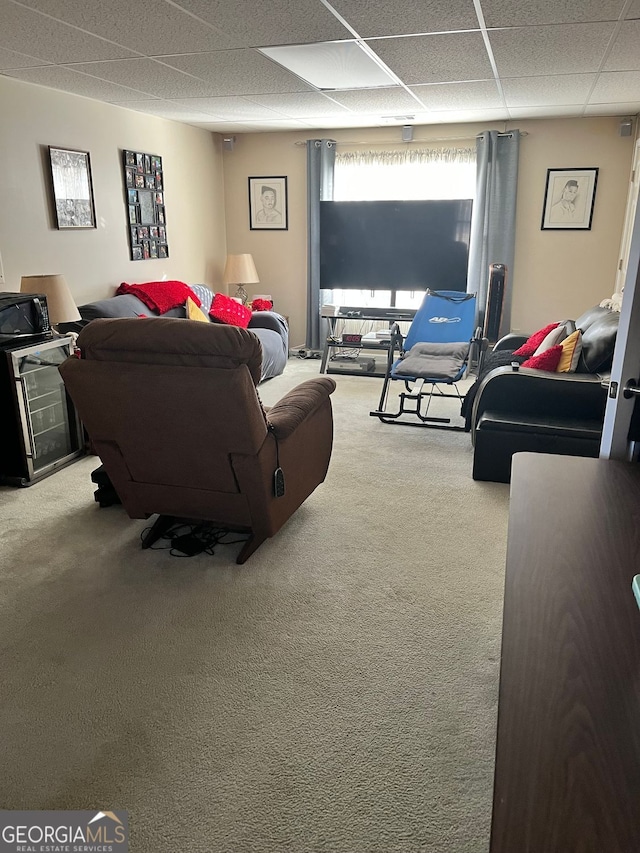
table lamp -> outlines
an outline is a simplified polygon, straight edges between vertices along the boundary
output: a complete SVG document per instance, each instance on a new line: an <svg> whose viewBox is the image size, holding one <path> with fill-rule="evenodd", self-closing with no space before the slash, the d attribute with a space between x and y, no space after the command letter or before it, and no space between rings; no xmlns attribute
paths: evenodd
<svg viewBox="0 0 640 853"><path fill-rule="evenodd" d="M22 276L20 288L21 293L35 293L44 294L47 299L47 305L50 322L53 328L58 324L80 320L81 316L79 312L63 275L57 274L53 275L38 275Z"/></svg>
<svg viewBox="0 0 640 853"><path fill-rule="evenodd" d="M248 295L244 285L249 284L260 283L254 262L251 254L227 255L223 279L225 285L235 284L237 287L235 297L245 305L248 299Z"/></svg>

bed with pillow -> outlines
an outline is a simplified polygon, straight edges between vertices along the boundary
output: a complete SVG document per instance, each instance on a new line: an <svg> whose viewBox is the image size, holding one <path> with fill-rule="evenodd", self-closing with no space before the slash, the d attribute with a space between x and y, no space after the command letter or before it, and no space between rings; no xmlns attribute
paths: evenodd
<svg viewBox="0 0 640 853"><path fill-rule="evenodd" d="M529 337L507 335L485 357L480 375L465 397L462 413L474 444L473 479L499 482L510 482L512 453L524 451L598 457L608 389L602 383L610 374L620 313L597 305L574 321L568 320L551 323Z"/></svg>
<svg viewBox="0 0 640 853"><path fill-rule="evenodd" d="M78 309L82 319L75 323L65 324L61 330L79 332L84 325L96 318L126 318L159 316L214 322L228 322L248 328L261 342L263 355L261 382L281 374L286 366L288 355L288 329L285 319L278 313L271 311L251 311L223 294L215 294L207 286L199 284L170 287L182 283L174 282L163 282L168 298L157 297L162 290L149 288L146 292L136 291L137 285L121 285L116 296L81 305ZM217 316L210 314L213 309ZM181 304L173 304L179 300Z"/></svg>

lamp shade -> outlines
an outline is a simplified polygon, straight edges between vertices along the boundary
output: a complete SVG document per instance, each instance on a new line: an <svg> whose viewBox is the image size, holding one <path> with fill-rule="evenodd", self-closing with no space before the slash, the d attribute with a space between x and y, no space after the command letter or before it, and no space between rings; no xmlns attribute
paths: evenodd
<svg viewBox="0 0 640 853"><path fill-rule="evenodd" d="M253 259L251 254L227 255L223 279L225 285L234 284L240 285L258 283L259 279Z"/></svg>
<svg viewBox="0 0 640 853"><path fill-rule="evenodd" d="M40 275L22 276L20 289L21 293L37 293L46 295L49 318L52 325L80 320L81 316L63 275L56 274L54 275Z"/></svg>

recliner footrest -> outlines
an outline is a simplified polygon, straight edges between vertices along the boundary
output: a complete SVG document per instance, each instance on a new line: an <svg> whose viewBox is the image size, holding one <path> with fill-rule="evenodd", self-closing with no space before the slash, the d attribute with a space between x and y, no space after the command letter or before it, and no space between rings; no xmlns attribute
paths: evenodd
<svg viewBox="0 0 640 853"><path fill-rule="evenodd" d="M482 414L477 426L477 430L487 430L532 433L551 436L555 435L567 438L588 439L600 440L602 429L602 423L596 419L576 419L531 415L516 415L491 411L487 411Z"/></svg>

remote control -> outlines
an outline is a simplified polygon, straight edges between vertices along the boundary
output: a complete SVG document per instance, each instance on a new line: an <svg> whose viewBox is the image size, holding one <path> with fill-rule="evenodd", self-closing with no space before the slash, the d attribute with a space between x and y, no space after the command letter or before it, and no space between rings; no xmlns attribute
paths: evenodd
<svg viewBox="0 0 640 853"><path fill-rule="evenodd" d="M284 474L281 468L279 466L274 473L274 493L275 497L282 497L285 493L285 489Z"/></svg>

